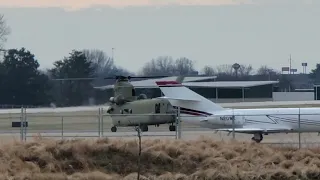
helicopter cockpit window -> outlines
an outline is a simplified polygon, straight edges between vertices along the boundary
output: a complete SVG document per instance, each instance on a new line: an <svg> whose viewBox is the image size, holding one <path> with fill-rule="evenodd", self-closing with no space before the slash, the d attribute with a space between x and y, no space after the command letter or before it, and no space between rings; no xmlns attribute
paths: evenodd
<svg viewBox="0 0 320 180"><path fill-rule="evenodd" d="M155 104L155 113L160 113L160 103L156 103L158 104Z"/></svg>
<svg viewBox="0 0 320 180"><path fill-rule="evenodd" d="M135 96L136 92L135 94L135 89L132 89L132 96Z"/></svg>

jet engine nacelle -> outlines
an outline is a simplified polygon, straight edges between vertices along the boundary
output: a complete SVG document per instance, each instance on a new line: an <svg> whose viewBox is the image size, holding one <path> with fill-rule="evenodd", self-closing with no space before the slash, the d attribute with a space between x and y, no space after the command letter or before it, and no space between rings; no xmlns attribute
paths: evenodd
<svg viewBox="0 0 320 180"><path fill-rule="evenodd" d="M114 99L116 99L114 97L110 97L109 101L112 103L115 103Z"/></svg>
<svg viewBox="0 0 320 180"><path fill-rule="evenodd" d="M118 105L121 105L125 103L125 100L123 95L119 95L114 98L114 102Z"/></svg>
<svg viewBox="0 0 320 180"><path fill-rule="evenodd" d="M241 127L245 122L245 120L243 116L239 116L225 115L216 115L208 117L208 122L213 125L215 124L218 125L223 125L232 127L234 124L236 128L237 127Z"/></svg>

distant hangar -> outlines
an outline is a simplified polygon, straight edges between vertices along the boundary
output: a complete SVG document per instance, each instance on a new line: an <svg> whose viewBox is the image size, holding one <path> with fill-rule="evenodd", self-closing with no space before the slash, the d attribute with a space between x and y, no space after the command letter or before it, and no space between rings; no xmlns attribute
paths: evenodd
<svg viewBox="0 0 320 180"><path fill-rule="evenodd" d="M198 76L196 77L185 77L185 78L182 84L201 95L215 102L221 103L240 102L250 102L269 101L273 101L273 92L275 85L279 83L278 81L215 81L217 76ZM132 85L136 87L136 94L140 94L142 93L146 94L148 98L153 98L162 96L160 89L156 85L155 81L165 81L176 80L176 75L171 77L156 79L152 79L137 81L131 81ZM108 96L102 99L108 98L112 96L112 91L113 85L106 85L108 86L96 87L100 95L110 92Z"/></svg>

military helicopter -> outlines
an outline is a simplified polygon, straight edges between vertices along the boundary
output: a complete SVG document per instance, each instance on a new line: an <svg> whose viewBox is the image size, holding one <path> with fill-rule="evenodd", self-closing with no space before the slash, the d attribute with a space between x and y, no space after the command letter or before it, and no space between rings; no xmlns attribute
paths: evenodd
<svg viewBox="0 0 320 180"><path fill-rule="evenodd" d="M169 131L175 131L176 127L174 124L176 121L177 114L175 110L168 100L164 99L157 98L147 99L147 96L144 94L136 95L136 91L134 87L130 82L130 79L137 78L151 78L149 77L145 77L118 76L110 78L103 78L106 79L116 79L116 81L113 88L114 92L114 96L109 99L107 112L111 117L113 126L111 128L111 132L116 132L118 127L136 126L140 126L142 131L148 131L148 125L154 125L158 128L160 124L167 124L172 123L169 127ZM152 78L156 78L153 75ZM160 77L166 77L165 75Z"/></svg>

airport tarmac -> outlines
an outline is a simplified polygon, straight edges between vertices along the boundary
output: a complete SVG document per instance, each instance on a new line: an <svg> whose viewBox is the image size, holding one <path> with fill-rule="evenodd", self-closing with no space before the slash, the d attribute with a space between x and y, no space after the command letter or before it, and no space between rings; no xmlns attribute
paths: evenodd
<svg viewBox="0 0 320 180"><path fill-rule="evenodd" d="M99 138L98 108L94 107L90 107L91 109L75 107L68 109L70 108L53 109L54 111L50 112L46 109L29 109L27 112L27 119L29 126L27 129L27 141L32 140L32 137L40 135L46 138L62 139L62 135L65 138ZM12 121L20 122L20 114L18 110L15 110L18 112L4 112L0 113L0 141L5 142L16 140L20 141L20 127L12 127ZM202 136L207 136L215 140L220 141L222 140L227 141L233 139L232 132L228 137L228 133L224 132L215 133L215 131L210 129L197 127L197 126L182 123L182 139L187 140L196 139ZM129 139L136 138L137 133L135 132L134 127L122 127L118 128L118 132L110 132L111 120L108 116L104 116L102 125L103 137L114 138L124 138ZM279 134L274 134L264 135L263 143L286 144L298 143L298 134L294 133L286 134L281 133ZM169 132L169 124L164 124L159 127L149 126L149 132L142 132L143 138L166 138L175 139L175 132ZM301 143L319 147L320 143L320 136L316 133L303 133L301 136ZM251 141L253 135L247 134L235 133L235 139L239 141Z"/></svg>

